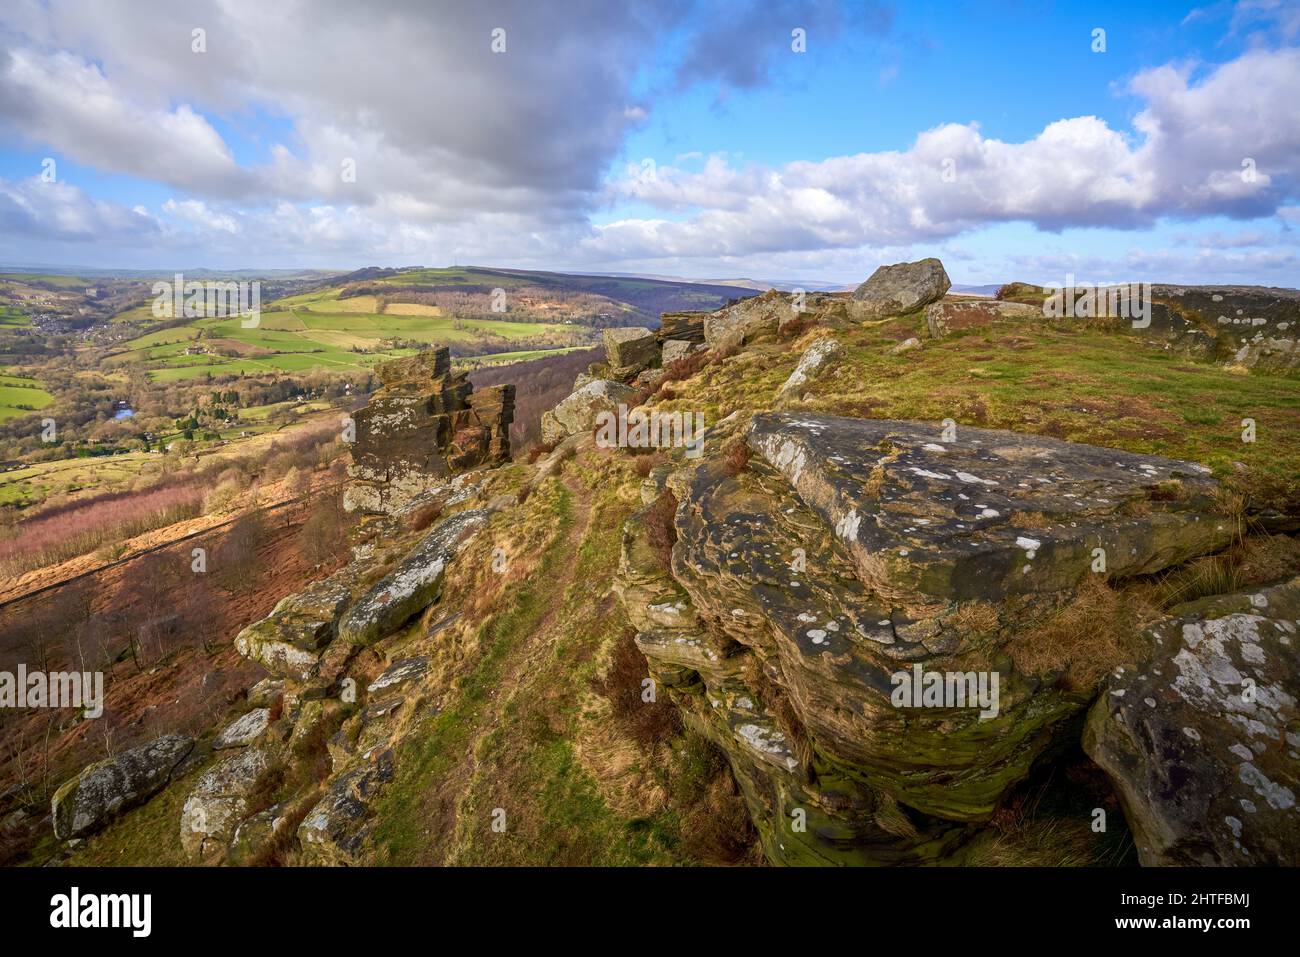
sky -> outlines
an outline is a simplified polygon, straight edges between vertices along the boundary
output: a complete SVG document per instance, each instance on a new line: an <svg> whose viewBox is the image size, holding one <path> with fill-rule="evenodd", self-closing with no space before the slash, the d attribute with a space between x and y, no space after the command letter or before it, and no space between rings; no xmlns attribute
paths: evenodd
<svg viewBox="0 0 1300 957"><path fill-rule="evenodd" d="M1300 285L1300 1L922 3L681 0L360 3L352 0L7 0L0 10L0 263L107 268L324 269L453 264L836 284L862 282L879 264L940 256L955 283L1131 281Z"/></svg>

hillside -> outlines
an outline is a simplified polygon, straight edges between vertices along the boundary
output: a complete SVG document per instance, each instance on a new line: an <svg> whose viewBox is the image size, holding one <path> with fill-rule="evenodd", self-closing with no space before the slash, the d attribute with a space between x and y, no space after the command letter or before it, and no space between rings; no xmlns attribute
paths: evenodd
<svg viewBox="0 0 1300 957"><path fill-rule="evenodd" d="M99 767L49 770L8 791L0 821L23 840L22 860L66 864L970 864L974 865L1295 864L1300 848L1294 817L1295 632L1300 609L1300 380L1294 336L1300 293L1256 288L1158 287L1148 327L1107 312L1084 319L1048 316L1031 286L1007 286L994 301L954 296L939 262L886 266L853 293L794 297L774 291L719 310L665 315L661 326L605 329L604 350L542 421L544 443L510 460L511 382L467 382L443 348L381 365L347 463L348 542L329 562L260 584L257 603L231 612L212 646L150 661L155 682L195 673L199 653L230 680L205 700L207 718L132 724L129 680L111 683L108 713L121 735ZM38 758L32 738L0 768L11 779ZM1188 798L1158 785L1176 779L1220 782ZM86 734L87 722L64 716L58 735ZM121 809L101 789L114 773ZM916 697L899 698L916 670Z"/></svg>
<svg viewBox="0 0 1300 957"><path fill-rule="evenodd" d="M168 312L159 319L148 304L114 317L116 342L101 357L105 369L141 366L154 381L165 382L198 377L307 371L356 373L432 345L447 345L456 358L472 357L477 365L523 361L547 352L591 346L602 327L643 324L663 310L715 308L744 291L689 283L584 276L471 267L367 269L322 281L309 290L265 302L256 327L238 318L200 318L180 323ZM139 329L143 334L124 339L121 328Z"/></svg>

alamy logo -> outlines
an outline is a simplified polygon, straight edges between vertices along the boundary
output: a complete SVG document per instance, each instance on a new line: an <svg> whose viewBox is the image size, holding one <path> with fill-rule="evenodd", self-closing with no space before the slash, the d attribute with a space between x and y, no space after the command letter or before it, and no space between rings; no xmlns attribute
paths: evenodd
<svg viewBox="0 0 1300 957"><path fill-rule="evenodd" d="M82 708L85 718L98 718L103 712L103 672L58 672L28 671L25 664L19 664L16 673L0 671L0 707L15 708Z"/></svg>
<svg viewBox="0 0 1300 957"><path fill-rule="evenodd" d="M151 934L151 894L81 894L78 887L73 886L69 894L56 894L51 899L50 926L56 928L131 928L134 937L143 938Z"/></svg>
<svg viewBox="0 0 1300 957"><path fill-rule="evenodd" d="M705 426L702 412L669 412L630 410L623 403L614 411L601 411L596 417L596 445L601 448L659 448L684 447L686 458L698 458L702 453Z"/></svg>
<svg viewBox="0 0 1300 957"><path fill-rule="evenodd" d="M1064 288L1051 282L1045 287L1053 292L1043 301L1044 316L1048 318L1085 318L1108 317L1130 319L1134 329L1146 329L1151 323L1151 283L1122 283L1104 286L1076 282L1074 274L1067 273Z"/></svg>
<svg viewBox="0 0 1300 957"><path fill-rule="evenodd" d="M260 281L186 281L182 273L176 273L173 282L156 281L151 289L155 298L152 309L155 318L205 318L241 316L241 327L254 328L260 324Z"/></svg>
<svg viewBox="0 0 1300 957"><path fill-rule="evenodd" d="M996 717L999 712L999 672L950 672L924 671L919 663L910 670L892 673L891 683L895 686L890 698L895 708L948 708L977 707L981 709L979 717L981 721Z"/></svg>

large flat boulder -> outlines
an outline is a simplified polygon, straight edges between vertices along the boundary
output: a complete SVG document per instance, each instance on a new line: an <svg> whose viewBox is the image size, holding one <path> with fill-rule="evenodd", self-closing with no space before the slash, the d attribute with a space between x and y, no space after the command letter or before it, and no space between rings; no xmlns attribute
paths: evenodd
<svg viewBox="0 0 1300 957"><path fill-rule="evenodd" d="M555 443L568 436L591 431L595 428L597 416L602 412L615 412L620 404L627 405L638 393L634 389L620 382L604 379L596 379L585 384L559 403L554 409L544 413L542 421L542 437L544 442Z"/></svg>
<svg viewBox="0 0 1300 957"><path fill-rule="evenodd" d="M993 816L1057 736L1094 698L1095 678L1075 686L1020 660L1016 651L1096 573L1097 548L1108 550L1110 577L1153 572L1228 543L1236 527L1213 512L1214 481L1201 466L1005 432L960 428L948 443L939 426L784 413L730 416L714 426L702 460L677 464L662 482L675 498L671 552L664 553L664 502L645 507L626 524L617 588L656 682L683 706L684 717L727 752L770 860L791 863L922 863L959 860L973 827ZM972 697L910 703L896 697L900 677L917 673L970 687ZM796 834L788 827L792 808L806 812L810 831ZM746 442L751 455L738 471L728 450ZM989 703L974 700L979 681L994 689Z"/></svg>
<svg viewBox="0 0 1300 957"><path fill-rule="evenodd" d="M951 283L941 262L936 258L929 258L914 262L881 266L855 290L848 305L848 317L857 321L868 321L906 314L922 308L942 298L949 290Z"/></svg>
<svg viewBox="0 0 1300 957"><path fill-rule="evenodd" d="M166 785L175 769L193 748L193 739L179 734L171 734L131 749L115 757L89 765L76 776L59 787L52 798L51 809L55 834L60 839L77 838L96 831L124 811L142 803Z"/></svg>
<svg viewBox="0 0 1300 957"><path fill-rule="evenodd" d="M1300 577L1276 586L1207 599L1176 609L1175 616L1151 626L1145 634L1149 654L1138 666L1116 672L1089 715L1084 738L1085 750L1114 780L1143 865L1293 866L1300 862L1300 710L1300 582Z"/></svg>
<svg viewBox="0 0 1300 957"><path fill-rule="evenodd" d="M354 646L367 645L392 633L437 600L441 592L442 580L447 567L471 535L486 525L490 512L485 509L473 509L456 513L439 521L425 537L398 565L363 594L341 619L338 630L341 641Z"/></svg>
<svg viewBox="0 0 1300 957"><path fill-rule="evenodd" d="M944 442L938 424L869 420L789 413L756 415L747 437L750 447L786 478L802 500L835 531L855 561L859 577L887 598L942 601L999 600L1009 595L1068 591L1091 572L1095 549L1105 549L1108 574L1118 576L1151 573L1229 543L1236 527L1215 512L1216 481L1202 465L1023 434L959 426L952 442Z"/></svg>

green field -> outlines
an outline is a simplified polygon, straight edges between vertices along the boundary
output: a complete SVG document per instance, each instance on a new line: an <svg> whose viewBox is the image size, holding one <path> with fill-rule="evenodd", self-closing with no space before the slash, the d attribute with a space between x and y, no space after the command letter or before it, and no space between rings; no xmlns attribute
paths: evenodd
<svg viewBox="0 0 1300 957"><path fill-rule="evenodd" d="M53 397L39 386L36 380L12 375L0 374L0 421L28 414L46 407L53 401Z"/></svg>
<svg viewBox="0 0 1300 957"><path fill-rule="evenodd" d="M337 287L277 300L263 310L256 328L245 328L240 317L199 319L185 326L149 332L123 344L103 359L102 368L113 369L133 363L143 364L153 382L171 382L211 376L328 370L357 373L378 363L410 353L410 348L382 348L385 340L400 339L431 345L499 346L499 350L470 360L481 365L536 358L553 350L510 348L540 338L556 342L556 350L582 347L594 335L584 328L561 323L527 323L485 319L462 319L434 314L381 314L374 311L380 306L373 295L339 300ZM239 352L238 357L196 352L200 349Z"/></svg>
<svg viewBox="0 0 1300 957"><path fill-rule="evenodd" d="M28 316L13 306L5 303L0 303L0 327L21 327L30 325L31 320Z"/></svg>
<svg viewBox="0 0 1300 957"><path fill-rule="evenodd" d="M140 451L100 457L63 459L34 465L0 473L0 505L24 505L38 503L55 494L64 494L84 489L106 489L135 478L146 463L158 461L159 455Z"/></svg>
<svg viewBox="0 0 1300 957"><path fill-rule="evenodd" d="M0 273L0 281L9 280L25 283L38 282L65 289L84 288L90 284L82 277L63 275L31 273Z"/></svg>

